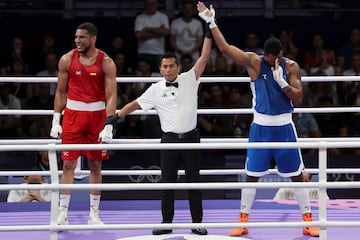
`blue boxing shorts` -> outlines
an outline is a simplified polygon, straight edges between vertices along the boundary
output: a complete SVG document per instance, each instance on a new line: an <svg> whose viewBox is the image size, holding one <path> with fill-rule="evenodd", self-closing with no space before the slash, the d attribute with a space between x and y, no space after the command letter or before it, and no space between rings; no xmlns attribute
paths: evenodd
<svg viewBox="0 0 360 240"><path fill-rule="evenodd" d="M276 163L279 176L286 177L298 176L303 171L304 166L300 150L299 148L281 148L277 149L255 148L249 148L247 151L246 165L245 167L247 175L255 177L260 177L269 173L269 167L272 159L274 159ZM297 142L297 137L295 127L292 122L281 126L264 126L253 122L250 127L249 142Z"/></svg>

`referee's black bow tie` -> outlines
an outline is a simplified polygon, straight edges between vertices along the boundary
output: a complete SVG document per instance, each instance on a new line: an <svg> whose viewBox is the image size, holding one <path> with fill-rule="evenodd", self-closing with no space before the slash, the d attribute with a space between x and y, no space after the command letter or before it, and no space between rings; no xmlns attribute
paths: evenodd
<svg viewBox="0 0 360 240"><path fill-rule="evenodd" d="M166 82L166 86L168 87L173 86L177 88L178 88L178 82Z"/></svg>

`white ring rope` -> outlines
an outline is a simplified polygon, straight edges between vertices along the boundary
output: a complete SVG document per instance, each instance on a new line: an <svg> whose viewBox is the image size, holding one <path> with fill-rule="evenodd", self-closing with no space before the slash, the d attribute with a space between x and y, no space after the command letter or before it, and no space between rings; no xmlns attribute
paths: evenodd
<svg viewBox="0 0 360 240"><path fill-rule="evenodd" d="M302 76L302 82L329 82L350 81L360 81L360 76ZM0 82L17 82L34 83L53 82L57 82L57 77L50 77L28 76L24 76L20 77L0 77ZM220 83L233 82L237 83L239 82L250 83L250 77L227 77L216 76L212 77L201 77L201 83L213 83L215 82ZM162 77L145 77L134 76L130 77L116 77L118 83L146 82L155 82L159 81L163 79Z"/></svg>
<svg viewBox="0 0 360 240"><path fill-rule="evenodd" d="M36 145L43 144L43 145L52 143L55 144L60 144L62 140L54 139L8 139L4 140L0 139L0 145L13 145L32 144ZM310 142L314 143L323 142L353 142L360 141L360 137L341 137L327 138L298 138L298 142L302 143L303 142ZM140 139L136 138L134 139L128 138L126 139L113 139L111 144L131 144L148 143L146 144L160 143L160 138L144 139ZM234 137L232 138L201 138L201 143L247 143L249 138L238 138Z"/></svg>
<svg viewBox="0 0 360 240"><path fill-rule="evenodd" d="M327 113L332 112L343 113L360 112L360 107L322 107L318 108L295 108L293 113ZM6 115L10 114L15 115L53 115L54 111L52 110L47 110L25 109L0 109L0 115ZM198 114L229 114L252 114L254 110L250 109L233 108L229 109L197 109ZM146 111L142 110L136 110L128 115L155 115L157 114L155 110L150 110Z"/></svg>
<svg viewBox="0 0 360 240"><path fill-rule="evenodd" d="M315 182L213 182L209 183L205 182L201 183L155 183L157 184L149 183L112 183L90 184L47 184L43 185L39 184L26 185L22 184L12 184L0 185L0 190L21 189L43 189L50 190L65 189L82 190L99 189L112 191L117 190L155 190L174 189L178 190L201 189L218 190L219 188L224 189L256 188L263 189L283 188L337 188L341 189L346 188L360 188L360 181L354 181L350 182L329 182L325 183Z"/></svg>
<svg viewBox="0 0 360 240"><path fill-rule="evenodd" d="M8 226L0 227L0 231L11 231L50 230L50 240L58 239L58 230L107 229L130 229L153 228L195 228L199 227L216 228L245 227L288 227L311 226L320 226L320 240L327 239L326 227L355 227L360 226L360 222L328 222L326 216L326 200L325 196L327 188L360 188L360 182L327 182L326 173L333 171L343 172L349 169L327 169L327 148L360 148L360 142L358 138L335 138L330 140L325 138L309 139L293 143L248 143L246 138L234 138L226 140L210 139L202 139L201 143L160 144L158 139L146 140L142 139L128 140L115 139L112 144L59 144L59 140L38 140L34 142L19 139L17 143L0 141L0 151L32 151L45 150L49 151L51 184L42 185L28 185L25 189L53 189L51 205L51 217L49 225ZM225 189L256 188L269 188L290 187L294 188L305 187L314 187L319 188L319 221L309 222L288 222L284 223L274 222L225 223L169 224L111 224L95 226L82 225L60 226L56 225L58 190L63 189L91 189L114 190L138 190L187 189L217 189L221 187ZM235 149L258 148L319 148L319 168L311 170L319 173L319 182L257 182L253 183L247 182L219 182L197 183L154 183L116 183L110 184L106 183L100 184L60 184L58 176L60 172L57 168L57 157L56 152L65 149L72 150L79 149L84 150L88 149L105 150L138 150L171 149ZM334 76L330 77L314 76L302 78L303 82L326 82L349 81L360 81L360 76ZM360 107L334 107L332 108L296 108L294 112L311 112L315 113L334 112L360 112ZM0 82L57 82L57 77L0 77ZM252 109L198 109L198 114L252 114ZM10 114L23 115L52 115L53 110L0 110L0 115ZM201 77L202 82L228 82L250 82L249 77ZM142 77L120 77L116 79L119 83L132 82L155 82L161 80L161 77L154 78ZM243 174L244 170L230 170L200 170L201 174ZM135 170L121 172L125 174L149 174L159 174L158 170L135 171ZM0 190L7 189L24 189L24 186L17 184L0 185ZM157 113L154 111L147 111L137 110L133 114L145 115ZM121 171L108 171L108 174L114 174L118 175ZM350 169L346 172L356 172L360 169Z"/></svg>
<svg viewBox="0 0 360 240"><path fill-rule="evenodd" d="M158 175L162 174L160 170L102 170L102 176L136 176L141 175L145 176L154 175ZM239 175L247 173L244 169L200 169L200 175L212 175L210 176L217 175ZM39 175L48 176L52 173L49 171L35 171L27 170L25 171L1 171L0 176L28 176ZM360 174L360 168L330 168L325 170L327 174L332 174L337 173L342 174L351 173L356 174ZM91 171L87 170L79 170L74 173L80 175L89 175ZM306 171L307 173L316 174L319 172L318 169L312 168L307 168ZM276 174L279 172L275 169L269 169L269 174ZM177 175L185 175L185 170L179 170ZM58 173L60 176L63 172L59 169Z"/></svg>
<svg viewBox="0 0 360 240"><path fill-rule="evenodd" d="M332 224L326 223L319 221L314 221L312 222L259 222L237 223L183 223L161 224L117 224L95 225L64 225L60 226L56 225L35 225L31 226L27 225L25 226L12 226L0 227L0 231L31 231L50 230L54 231L67 230L109 230L132 229L152 229L157 228L166 229L175 228L179 229L188 228L200 228L204 227L209 228L220 228L243 227L265 228L274 227L282 228L285 227L287 228L298 227L323 226L328 225L334 226L353 227L360 226L360 222L337 222L331 221Z"/></svg>
<svg viewBox="0 0 360 240"><path fill-rule="evenodd" d="M280 148L318 148L322 149L333 148L360 148L360 141L342 142L328 142L322 141L320 142L310 142L269 142L223 143L165 143L167 144L160 143L146 144L148 143L125 144L61 144L52 146L46 145L34 145L30 144L16 145L0 145L0 151L24 151L47 150L55 150L53 151L68 150L157 150L161 149L170 150L175 149L179 150L198 149L235 149L258 148L269 148L273 149Z"/></svg>

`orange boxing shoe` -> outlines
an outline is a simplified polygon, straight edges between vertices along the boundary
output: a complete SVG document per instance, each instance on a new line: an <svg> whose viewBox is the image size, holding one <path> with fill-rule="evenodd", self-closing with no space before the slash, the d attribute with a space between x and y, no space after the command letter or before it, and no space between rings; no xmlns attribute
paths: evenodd
<svg viewBox="0 0 360 240"><path fill-rule="evenodd" d="M240 236L246 234L248 234L248 228L235 228L231 230L229 235L232 236ZM239 222L248 222L248 217L249 215L245 213L240 213L240 217Z"/></svg>
<svg viewBox="0 0 360 240"><path fill-rule="evenodd" d="M304 227L303 230L303 234L305 235L309 235L313 237L319 237L320 233L320 231L318 227ZM305 222L309 222L313 221L312 214L310 213L307 213L303 214L303 219Z"/></svg>

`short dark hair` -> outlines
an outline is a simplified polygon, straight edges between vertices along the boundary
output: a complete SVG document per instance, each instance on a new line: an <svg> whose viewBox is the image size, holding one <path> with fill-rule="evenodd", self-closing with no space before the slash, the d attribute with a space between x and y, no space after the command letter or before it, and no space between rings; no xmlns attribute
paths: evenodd
<svg viewBox="0 0 360 240"><path fill-rule="evenodd" d="M267 39L264 45L264 53L267 54L271 54L275 56L279 54L282 49L282 45L280 40L278 38L274 37L269 37L271 38Z"/></svg>
<svg viewBox="0 0 360 240"><path fill-rule="evenodd" d="M97 36L97 32L98 32L97 28L93 23L87 22L85 22L77 26L77 29L82 29L87 30L89 34L93 36Z"/></svg>
<svg viewBox="0 0 360 240"><path fill-rule="evenodd" d="M179 61L175 53L169 52L166 53L161 57L160 62L160 66L163 59L174 58L175 60L176 65L179 65Z"/></svg>

